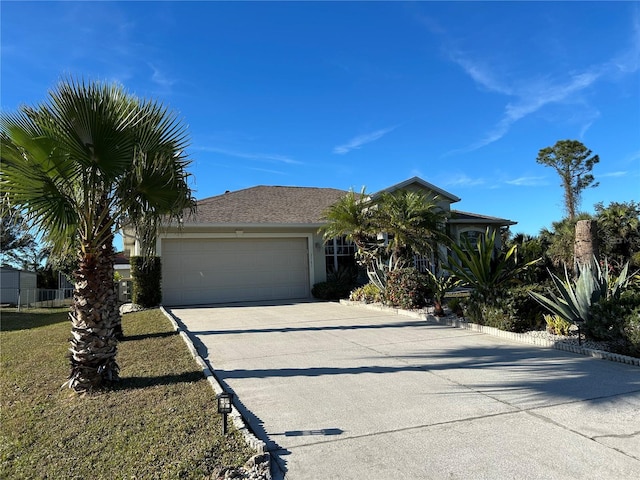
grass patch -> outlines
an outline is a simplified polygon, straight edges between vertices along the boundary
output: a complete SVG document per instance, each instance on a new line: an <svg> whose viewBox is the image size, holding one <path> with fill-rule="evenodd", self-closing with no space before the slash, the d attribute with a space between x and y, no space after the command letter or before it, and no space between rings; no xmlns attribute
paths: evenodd
<svg viewBox="0 0 640 480"><path fill-rule="evenodd" d="M143 478L166 479L189 479L215 477L222 467L241 465L255 453L236 430L222 437L222 419L217 413L215 395L179 335L175 334L170 323L158 309L124 315L122 324L127 338L119 344L117 361L121 369L121 381L115 390L81 396L62 386L69 372L67 353L70 325L65 308L49 311L1 312L0 353L0 406L2 419L0 430L0 478L85 479Z"/></svg>

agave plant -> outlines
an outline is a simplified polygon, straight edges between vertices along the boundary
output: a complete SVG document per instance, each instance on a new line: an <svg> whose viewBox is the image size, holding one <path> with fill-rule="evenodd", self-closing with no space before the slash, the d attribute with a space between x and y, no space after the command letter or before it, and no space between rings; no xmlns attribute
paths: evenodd
<svg viewBox="0 0 640 480"><path fill-rule="evenodd" d="M381 254L380 255L370 256L369 260L365 263L369 279L383 294L386 290L388 273L401 268L406 264L401 258L396 258L392 253L386 261Z"/></svg>
<svg viewBox="0 0 640 480"><path fill-rule="evenodd" d="M627 288L632 281L637 278L639 271L629 274L629 262L626 263L617 277L610 274L610 270L608 261L605 257L604 264L604 269L601 268L597 261L593 262L596 266L598 276L598 280L602 290L605 290L605 299L619 299L623 290Z"/></svg>
<svg viewBox="0 0 640 480"><path fill-rule="evenodd" d="M534 291L528 293L544 307L552 313L557 315L565 320L577 325L582 322L588 319L591 306L601 298L603 292L602 285L597 279L589 265L581 265L579 278L572 285L565 264L565 279L564 281L549 271L550 276L559 295L549 291L549 298Z"/></svg>
<svg viewBox="0 0 640 480"><path fill-rule="evenodd" d="M597 261L592 264L585 264L580 266L578 279L571 283L565 264L565 281L550 272L549 273L559 295L551 292L549 297L533 292L528 292L532 297L551 312L568 321L577 325L588 320L590 316L591 307L601 299L618 299L623 291L637 274L628 275L628 262L617 277L610 275L607 261L605 258L604 271Z"/></svg>

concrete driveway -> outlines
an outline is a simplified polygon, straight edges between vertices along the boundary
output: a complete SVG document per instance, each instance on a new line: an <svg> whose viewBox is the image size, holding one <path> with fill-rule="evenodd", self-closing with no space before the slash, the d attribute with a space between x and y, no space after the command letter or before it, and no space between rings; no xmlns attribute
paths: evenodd
<svg viewBox="0 0 640 480"><path fill-rule="evenodd" d="M252 304L170 309L185 325L199 351L224 385L238 395L238 406L257 436L266 442L279 467L273 477L291 480L366 479L633 479L640 478L640 368L506 340L387 313L336 304L303 302L287 304Z"/></svg>

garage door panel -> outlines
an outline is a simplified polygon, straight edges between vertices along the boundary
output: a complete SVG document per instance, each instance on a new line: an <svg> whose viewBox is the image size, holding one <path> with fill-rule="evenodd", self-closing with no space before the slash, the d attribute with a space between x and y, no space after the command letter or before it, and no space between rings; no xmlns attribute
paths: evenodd
<svg viewBox="0 0 640 480"><path fill-rule="evenodd" d="M163 289L163 302L167 305L177 305L302 298L309 297L309 262L306 238L274 238L272 239L165 239L162 243Z"/></svg>

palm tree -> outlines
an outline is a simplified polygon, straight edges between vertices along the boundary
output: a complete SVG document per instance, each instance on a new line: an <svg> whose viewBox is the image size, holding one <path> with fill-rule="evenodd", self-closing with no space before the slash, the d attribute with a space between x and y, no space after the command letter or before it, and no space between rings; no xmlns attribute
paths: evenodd
<svg viewBox="0 0 640 480"><path fill-rule="evenodd" d="M599 237L602 242L602 246L605 254L613 258L620 266L632 258L634 251L637 251L640 244L640 204L632 201L627 203L611 202L606 208L601 201L595 205L596 213L596 218L599 229Z"/></svg>
<svg viewBox="0 0 640 480"><path fill-rule="evenodd" d="M358 195L352 189L337 202L325 210L322 218L327 223L319 229L323 234L324 241L328 241L334 238L343 236L354 243L358 250L365 250L371 238L371 213L366 207L367 194L364 187Z"/></svg>
<svg viewBox="0 0 640 480"><path fill-rule="evenodd" d="M135 98L118 85L109 85L98 82L87 83L68 79L60 82L45 102L34 107L23 106L17 113L0 115L2 173L0 179L3 191L11 204L22 210L27 218L52 246L54 252L64 253L70 245L76 247L78 267L74 274L75 281L73 302L69 313L72 325L70 352L71 370L67 385L76 391L84 392L106 386L118 378L119 367L116 362L117 344L116 334L120 323L114 279L114 256L113 239L115 229L127 222L146 234L146 240L151 240L160 220L178 217L185 208L193 208L194 202L187 182L189 161L183 153L187 143L186 129L176 116L159 103Z"/></svg>
<svg viewBox="0 0 640 480"><path fill-rule="evenodd" d="M436 204L436 199L432 199L422 192L402 190L391 193L385 192L376 201L376 207L373 211L373 222L378 230L389 235L388 252L397 259L412 261L414 254L423 255L436 251L436 241L447 241L444 231L447 217L445 212Z"/></svg>
<svg viewBox="0 0 640 480"><path fill-rule="evenodd" d="M590 220L591 216L586 213L580 213L574 219L566 218L557 222L552 222L552 230L544 228L540 231L540 238L543 243L548 245L546 251L546 255L554 267L560 271L563 264L568 266L573 270L574 262L575 228L576 223L581 220Z"/></svg>

